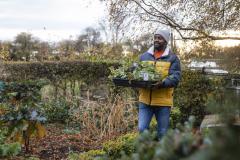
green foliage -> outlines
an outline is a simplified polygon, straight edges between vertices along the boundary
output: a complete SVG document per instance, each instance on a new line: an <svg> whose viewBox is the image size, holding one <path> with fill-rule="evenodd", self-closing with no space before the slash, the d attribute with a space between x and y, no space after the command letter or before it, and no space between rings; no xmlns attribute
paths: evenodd
<svg viewBox="0 0 240 160"><path fill-rule="evenodd" d="M75 80L78 79L90 84L99 80L99 78L103 78L107 79L107 77L110 71L108 69L110 66L119 65L117 64L102 62L97 62L75 61L62 61L60 62L7 62L0 65L0 67L5 69L4 70L5 76L1 75L0 76L1 79L8 81L17 81L32 80L47 79L54 83L60 80L67 79Z"/></svg>
<svg viewBox="0 0 240 160"><path fill-rule="evenodd" d="M156 140L156 134L148 131L147 130L142 133L138 138L135 145L136 151L131 153L133 154L129 155L125 154L120 158L124 160L129 160L133 159L138 160L147 160L151 159L162 160L178 160L184 158L185 158L191 155L198 149L203 145L202 137L198 134L194 134L192 131L193 121L194 123L194 118L190 118L189 122L185 123L184 127L180 125L174 130L169 130L169 131L161 140L161 141Z"/></svg>
<svg viewBox="0 0 240 160"><path fill-rule="evenodd" d="M115 77L119 78L123 78L127 79L128 77L128 70L130 66L130 64L128 63L124 63L123 65L116 69L113 67L112 66L109 68L111 72L111 76L110 74L109 78L113 78Z"/></svg>
<svg viewBox="0 0 240 160"><path fill-rule="evenodd" d="M39 92L42 87L43 86L47 84L47 81L41 80L37 80L39 81L29 81L15 82L11 82L7 84L3 93L1 95L5 97L5 101L18 101L23 105L30 105L34 106L41 101L41 96L40 92Z"/></svg>
<svg viewBox="0 0 240 160"><path fill-rule="evenodd" d="M152 64L144 62L136 62L138 63L133 63L133 66L132 65L132 63L125 63L120 67L116 69L112 68L110 68L111 72L111 74L110 78L119 78L133 80L144 80L146 76L147 80L155 81L156 80L160 80L161 76L156 70L154 64ZM130 67L131 68L132 67L132 71L131 71Z"/></svg>
<svg viewBox="0 0 240 160"><path fill-rule="evenodd" d="M0 158L5 157L9 157L17 155L21 150L21 146L20 143L16 142L17 143L11 143L7 142L7 136L6 138L7 132L7 128L5 127L1 127L0 130Z"/></svg>
<svg viewBox="0 0 240 160"><path fill-rule="evenodd" d="M68 158L67 156L67 160L79 160L79 154L75 153L69 153Z"/></svg>
<svg viewBox="0 0 240 160"><path fill-rule="evenodd" d="M155 132L157 129L157 122L156 118L153 118L150 123L149 130L151 132Z"/></svg>
<svg viewBox="0 0 240 160"><path fill-rule="evenodd" d="M63 130L63 133L68 134L79 134L81 132L79 130L73 129L69 129L67 128Z"/></svg>
<svg viewBox="0 0 240 160"><path fill-rule="evenodd" d="M8 127L8 136L12 138L17 141L26 143L32 135L36 132L37 136L41 138L42 137L45 135L45 129L42 127L41 122L43 122L47 119L35 110L32 110L27 107L20 107L17 109L15 108L7 110L6 112L1 118L2 125Z"/></svg>
<svg viewBox="0 0 240 160"><path fill-rule="evenodd" d="M208 160L216 159L221 160L227 160L225 159L231 160L235 160L239 159L240 155L239 149L238 147L240 143L239 136L240 130L239 126L235 126L231 124L226 125L228 126L215 128L214 130L211 130L210 134L204 138L204 141L206 141L210 144L207 146L203 147L187 159L190 160L203 160L201 159Z"/></svg>
<svg viewBox="0 0 240 160"><path fill-rule="evenodd" d="M234 95L237 97L232 97L228 91L227 90L223 90L222 87L215 90L217 91L213 93L213 100L212 98L209 105L210 111L211 113L215 114L220 115L220 120L223 125L224 123L224 126L216 126L212 128L208 128L208 134L205 135L205 140L211 141L210 142L211 146L205 147L203 148L189 158L189 160L202 160L200 159L210 160L214 159L225 160L225 159L234 160L239 159L240 155L239 148L240 141L239 136L240 131L239 122L239 115L240 107L238 99L238 95ZM216 81L221 85L221 81Z"/></svg>
<svg viewBox="0 0 240 160"><path fill-rule="evenodd" d="M90 150L90 151L80 154L79 157L80 160L88 160L97 159L99 157L100 159L100 157L105 155L106 153L102 150Z"/></svg>
<svg viewBox="0 0 240 160"><path fill-rule="evenodd" d="M16 60L24 60L28 61L30 60L30 56L32 52L33 52L35 48L36 50L36 46L38 42L38 40L34 38L31 34L24 32L23 32L19 34L15 37L14 44L12 48L13 52L11 55L11 59Z"/></svg>
<svg viewBox="0 0 240 160"><path fill-rule="evenodd" d="M102 150L89 150L91 151L84 152L80 154L74 153L70 153L68 157L68 160L104 160L104 158L102 157L104 157L106 153Z"/></svg>
<svg viewBox="0 0 240 160"><path fill-rule="evenodd" d="M61 98L60 98L56 100L52 100L43 104L43 108L45 112L45 114L49 122L58 122L67 123L65 122L69 121L70 115L69 108L70 110L70 105L65 99Z"/></svg>
<svg viewBox="0 0 240 160"><path fill-rule="evenodd" d="M9 79L16 79L29 78L27 79L46 78L53 82L52 83L60 88L65 86L60 86L59 81L64 79L73 80L80 80L88 85L99 82L99 78L100 79L107 82L106 85L109 82L106 77L110 74L109 66L119 66L119 64L108 63L92 62L68 61L64 61L60 62L30 63L11 63L9 64L5 63L5 67L9 74ZM182 79L178 87L175 91L174 106L179 109L181 114L181 119L173 117L173 127L179 121L183 122L182 123L188 119L189 115L195 115L197 120L195 122L199 125L204 116L206 112L205 108L208 95L211 91L215 89L213 83L211 83L211 80L200 73L192 71L183 71L182 75ZM45 106L49 114L48 117L53 117L49 119L60 119L61 116L68 117L68 105L64 103L51 102ZM122 67L125 72L128 68L126 67L131 65L132 64L132 60L128 59ZM121 93L119 88L112 89L110 85L108 90L115 90L116 93ZM135 71L139 73L137 68ZM134 75L129 76L134 78ZM22 70L18 71L20 67ZM124 72L123 74L125 77L126 75ZM54 113L60 113L55 115ZM58 106L60 107L53 107Z"/></svg>
<svg viewBox="0 0 240 160"><path fill-rule="evenodd" d="M209 160L216 159L223 160L227 159L232 160L236 160L240 155L238 147L240 143L239 136L240 131L240 127L235 125L231 122L227 121L228 117L225 122L226 126L222 127L217 127L213 129L209 130L208 134L202 134L197 130L193 128L195 121L195 117L191 116L188 121L183 125L178 124L175 130L170 129L166 135L159 141L155 140L156 134L148 131L145 131L138 137L134 147L135 147L135 152L130 153L126 154L120 154L122 156L114 159L129 160L148 160L150 159L157 160ZM235 110L240 108L238 106ZM224 116L227 113L223 113Z"/></svg>
<svg viewBox="0 0 240 160"><path fill-rule="evenodd" d="M135 150L134 144L136 139L137 135L136 133L131 133L121 136L115 140L109 141L103 144L103 151L105 151L108 156L112 158L110 159L115 159L119 157L123 153L127 154L127 155L134 152Z"/></svg>
<svg viewBox="0 0 240 160"><path fill-rule="evenodd" d="M45 78L49 79L56 88L62 89L64 86L58 82L62 80L80 80L87 85L97 83L100 79L108 84L107 76L110 74L109 66L119 66L119 64L95 62L66 61L61 62L29 63L5 63L4 67L9 74L8 79L28 79ZM206 112L205 110L207 98L209 93L214 89L213 85L209 79L200 73L191 71L183 71L182 75L182 79L178 87L175 91L174 106L179 109L181 114L181 119L173 117L173 126L175 126L176 122L180 120L182 122L188 119L189 115L195 115L197 120L195 121L199 125L201 121ZM68 111L69 107L64 101L64 104L60 97L60 103L53 101L45 104L45 108L48 112L50 119L61 119L61 117L68 117ZM128 59L123 66L124 72L129 68L126 67L131 65L132 64L132 60ZM121 88L116 88L114 89L109 86L110 94L112 89L117 93L122 93ZM138 69L136 69L136 74L135 75L139 75ZM56 94L58 94L59 90L56 90ZM124 77L127 74L123 73ZM135 77L132 74L130 77ZM66 98L65 94L63 98ZM19 67L21 69L19 72ZM53 113L58 113L56 115Z"/></svg>
<svg viewBox="0 0 240 160"><path fill-rule="evenodd" d="M122 154L128 155L134 152L135 150L135 144L134 144L138 134L136 133L128 133L128 134L121 136L114 140L108 141L103 144L103 149L101 150L91 150L80 154L74 153L70 153L68 157L69 160L104 160L108 159L110 160L114 160L120 157L121 157Z"/></svg>
<svg viewBox="0 0 240 160"><path fill-rule="evenodd" d="M35 157L29 157L24 160L41 160L39 158Z"/></svg>
<svg viewBox="0 0 240 160"><path fill-rule="evenodd" d="M214 82L215 86L216 89L209 95L209 99L207 104L208 108L207 108L210 113L212 113L220 115L220 118L223 119L224 122L230 122L235 120L236 119L235 116L239 114L240 106L240 104L238 90L228 89L225 88L226 84L226 81L222 78L215 78L213 82Z"/></svg>
<svg viewBox="0 0 240 160"><path fill-rule="evenodd" d="M203 118L206 113L206 105L208 98L208 94L215 90L214 85L211 80L207 77L198 72L188 71L183 71L182 74L182 79L174 94L174 106L178 108L180 108L179 109L181 113L181 121L182 123L186 121L190 115L192 115L196 117L196 125L200 125L201 122Z"/></svg>
<svg viewBox="0 0 240 160"><path fill-rule="evenodd" d="M2 93L5 89L5 83L2 81L0 81L0 103L3 101L4 97L2 94Z"/></svg>
<svg viewBox="0 0 240 160"><path fill-rule="evenodd" d="M17 141L25 144L26 150L28 152L29 142L31 136L36 135L40 138L45 135L45 128L40 124L46 121L46 119L43 115L39 109L40 102L41 98L39 91L44 84L40 81L37 83L30 81L29 82L15 83L14 82L6 84L6 86L2 92L1 96L3 96L0 110L1 110L0 118L1 126L7 128L7 136L15 141Z"/></svg>
<svg viewBox="0 0 240 160"><path fill-rule="evenodd" d="M221 63L224 67L225 68L231 72L232 73L238 73L239 75L240 71L240 57L239 53L240 45L236 46L224 48L220 51L222 52L220 53L217 55L215 55L219 58L220 57L222 58Z"/></svg>
<svg viewBox="0 0 240 160"><path fill-rule="evenodd" d="M21 150L21 145L18 143L12 143L8 144L0 144L0 157L5 157L16 156Z"/></svg>
<svg viewBox="0 0 240 160"><path fill-rule="evenodd" d="M171 128L175 128L178 122L179 124L181 121L181 113L179 109L180 108L174 107L171 108L170 117L170 126Z"/></svg>

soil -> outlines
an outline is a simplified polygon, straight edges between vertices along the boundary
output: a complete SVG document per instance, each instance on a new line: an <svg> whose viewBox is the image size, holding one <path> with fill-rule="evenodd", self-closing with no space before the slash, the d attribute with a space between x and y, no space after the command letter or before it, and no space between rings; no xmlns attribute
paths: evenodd
<svg viewBox="0 0 240 160"><path fill-rule="evenodd" d="M112 139L117 136L119 136L119 134L114 134L108 137L99 138L99 136L90 137L86 134L87 132L82 131L76 134L72 134L66 133L65 134L63 130L66 128L63 124L49 124L45 126L47 131L47 135L44 138L40 139L31 139L30 144L31 151L28 153L26 153L23 146L22 151L17 157L13 157L12 159L17 160L21 160L25 159L29 157L34 157L38 158L42 160L65 160L70 152L79 153L94 149L101 149L102 144L106 141Z"/></svg>

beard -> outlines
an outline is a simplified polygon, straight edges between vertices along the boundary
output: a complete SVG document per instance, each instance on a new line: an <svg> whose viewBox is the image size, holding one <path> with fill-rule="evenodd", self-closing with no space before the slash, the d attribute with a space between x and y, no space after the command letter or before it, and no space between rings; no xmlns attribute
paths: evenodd
<svg viewBox="0 0 240 160"><path fill-rule="evenodd" d="M164 43L154 42L154 50L159 51L161 51L165 49L166 47L166 43Z"/></svg>

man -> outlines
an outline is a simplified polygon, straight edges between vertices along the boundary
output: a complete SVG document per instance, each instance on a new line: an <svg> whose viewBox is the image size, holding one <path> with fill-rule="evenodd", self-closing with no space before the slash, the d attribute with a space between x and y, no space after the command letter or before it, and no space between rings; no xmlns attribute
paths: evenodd
<svg viewBox="0 0 240 160"><path fill-rule="evenodd" d="M173 105L173 89L177 86L179 82L181 77L181 73L180 62L177 56L170 50L168 46L168 42L170 38L170 32L167 30L157 30L154 36L154 44L147 52L143 53L140 57L140 61L143 61L147 63L151 63L155 65L157 71L161 73L162 79L154 88L150 89L140 89L139 92L139 116L138 114L139 122L138 127L140 132L142 132L147 129L148 129L153 115L155 115L157 122L157 128L158 138L161 138L167 131L169 124L170 114L170 110Z"/></svg>

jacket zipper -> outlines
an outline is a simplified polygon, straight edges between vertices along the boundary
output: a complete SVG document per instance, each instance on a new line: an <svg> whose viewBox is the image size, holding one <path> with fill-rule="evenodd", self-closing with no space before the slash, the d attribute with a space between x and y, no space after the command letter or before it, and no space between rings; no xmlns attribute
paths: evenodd
<svg viewBox="0 0 240 160"><path fill-rule="evenodd" d="M149 105L151 105L152 97L152 88L150 88L150 98ZM156 59L154 59L154 67L156 67Z"/></svg>

